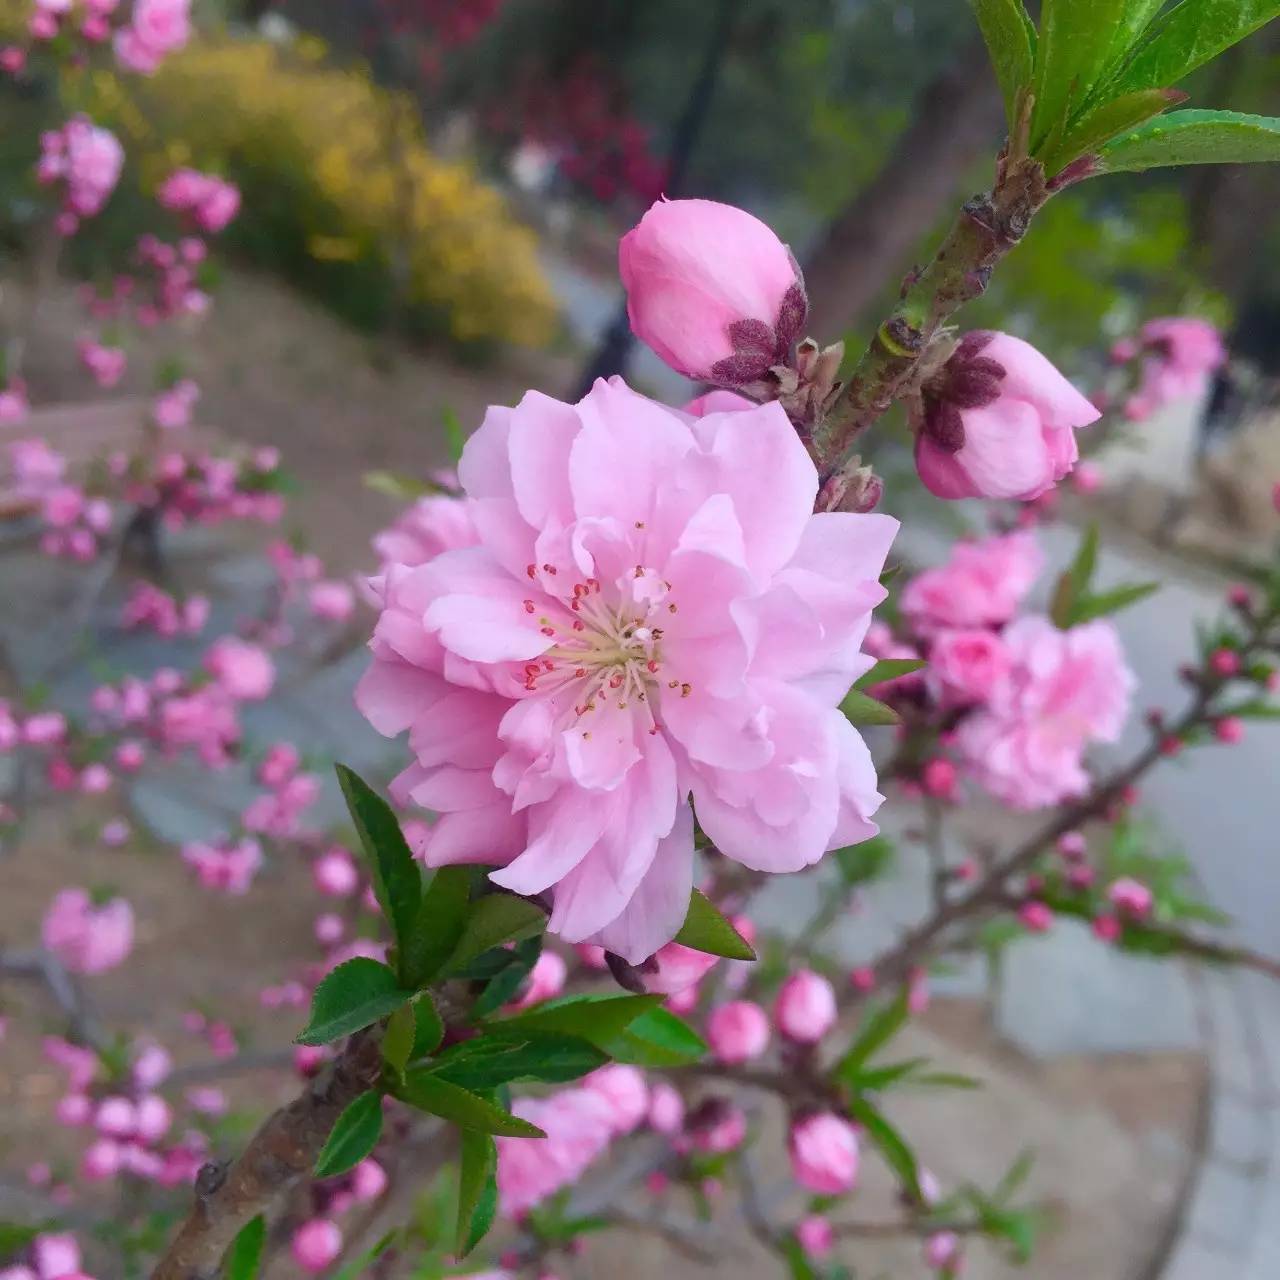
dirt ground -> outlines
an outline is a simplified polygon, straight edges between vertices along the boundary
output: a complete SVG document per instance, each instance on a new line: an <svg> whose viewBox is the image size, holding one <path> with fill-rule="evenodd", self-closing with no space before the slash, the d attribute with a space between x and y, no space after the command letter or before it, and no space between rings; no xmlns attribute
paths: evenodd
<svg viewBox="0 0 1280 1280"><path fill-rule="evenodd" d="M232 437L279 446L301 486L291 516L335 573L370 567L369 538L395 514L396 503L361 482L370 469L421 473L444 459L441 411L451 407L469 427L489 402L512 403L527 385L562 393L572 381L574 364L564 355L518 355L491 369L469 369L444 356L409 356L346 330L326 314L261 277L236 276L193 341L188 367L204 388L199 417ZM939 1156L939 1175L995 1177L1025 1144L1043 1149L1034 1188L1058 1195L1044 1250L1032 1271L1038 1280L1136 1280L1144 1275L1174 1216L1194 1145L1203 1086L1203 1066L1195 1055L1036 1064L1001 1046L974 1003L939 1002L913 1034L925 1050L948 1055L947 1069L975 1071L993 1080L985 1093L909 1103L902 1122ZM62 884L111 882L134 901L143 932L127 965L93 982L103 1020L126 1029L149 1027L191 1061L202 1058L201 1045L180 1027L181 1011L209 1004L226 1013L256 1047L279 1050L293 1033L294 1012L263 1014L256 989L285 977L308 941L318 902L281 868L266 872L246 904L201 892L156 853L87 849L79 834L93 815L60 816L36 822L16 858L0 865L0 946L31 947L50 894ZM56 1022L36 989L5 987L5 1007L18 1014L0 1052L0 1202L33 1156L69 1157L78 1144L50 1122L58 1082L41 1059L36 1031ZM97 396L59 335L77 331L80 313L68 288L47 306L28 366L33 399L66 401ZM662 1274L673 1280L709 1273L666 1244L631 1234L591 1243L577 1274L628 1280ZM861 1279L921 1274L918 1243L857 1241L846 1250ZM711 1273L753 1280L778 1273L737 1228L737 1244ZM291 1089L279 1075L259 1073L237 1083L240 1099L265 1104ZM869 1219L888 1208L886 1188L871 1174L861 1206ZM971 1280L996 1280L1008 1274L1005 1264L983 1254L970 1270ZM149 371L133 369L121 395L145 391Z"/></svg>

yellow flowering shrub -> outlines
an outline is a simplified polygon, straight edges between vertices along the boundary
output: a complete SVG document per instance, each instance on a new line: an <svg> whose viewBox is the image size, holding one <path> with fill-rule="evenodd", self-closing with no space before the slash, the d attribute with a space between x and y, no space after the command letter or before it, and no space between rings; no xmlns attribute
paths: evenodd
<svg viewBox="0 0 1280 1280"><path fill-rule="evenodd" d="M233 229L237 243L259 260L323 294L356 322L379 323L395 308L398 318L465 343L497 341L537 347L549 339L555 319L551 294L537 261L535 236L512 218L500 192L484 183L468 163L431 154L410 101L375 84L366 71L334 66L318 41L304 38L284 47L257 38L202 38L166 60L153 77L124 76L100 67L69 78L63 89L69 104L116 130L139 170L142 186L150 190L176 165L187 164L224 173L242 186L244 208Z"/></svg>

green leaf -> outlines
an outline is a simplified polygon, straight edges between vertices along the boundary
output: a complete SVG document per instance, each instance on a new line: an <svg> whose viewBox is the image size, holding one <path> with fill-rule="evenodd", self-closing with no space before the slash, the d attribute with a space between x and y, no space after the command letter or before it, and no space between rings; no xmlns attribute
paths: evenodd
<svg viewBox="0 0 1280 1280"><path fill-rule="evenodd" d="M1005 1205L1025 1183L1033 1169L1035 1161L1035 1153L1030 1150L1023 1150L1014 1162L991 1194L990 1200L997 1205Z"/></svg>
<svg viewBox="0 0 1280 1280"><path fill-rule="evenodd" d="M895 855L894 845L885 835L876 835L855 845L845 846L832 852L845 887L851 887L878 878L886 872Z"/></svg>
<svg viewBox="0 0 1280 1280"><path fill-rule="evenodd" d="M1087 114L1072 127L1055 147L1052 154L1042 157L1047 173L1052 177L1072 161L1083 155L1097 152L1111 139L1186 100L1186 95L1176 89L1155 89L1136 92L1111 101Z"/></svg>
<svg viewBox="0 0 1280 1280"><path fill-rule="evenodd" d="M338 966L321 981L313 995L309 1023L296 1039L298 1044L313 1045L324 1044L351 1034L380 1020L408 1002L414 993L401 988L395 974L385 965L366 957L356 957Z"/></svg>
<svg viewBox="0 0 1280 1280"><path fill-rule="evenodd" d="M659 1007L666 998L660 994L610 996L576 995L549 1001L514 1016L486 1022L484 1028L487 1034L521 1038L531 1031L554 1032L581 1037L608 1053L626 1030L642 1015Z"/></svg>
<svg viewBox="0 0 1280 1280"><path fill-rule="evenodd" d="M1073 615L1078 602L1086 593L1096 567L1100 536L1097 524L1091 524L1086 530L1071 566L1059 578L1050 607L1051 620L1063 630L1073 624Z"/></svg>
<svg viewBox="0 0 1280 1280"><path fill-rule="evenodd" d="M1039 156L1044 140L1060 133L1078 113L1097 80L1108 67L1117 25L1130 0L1042 0L1035 84L1035 100L1032 135L1032 154Z"/></svg>
<svg viewBox="0 0 1280 1280"><path fill-rule="evenodd" d="M409 1061L413 1061L435 1051L443 1039L445 1027L432 999L424 993L414 1003L414 1038Z"/></svg>
<svg viewBox="0 0 1280 1280"><path fill-rule="evenodd" d="M1280 706L1262 699L1254 699L1225 709L1219 714L1225 716L1249 719L1280 719Z"/></svg>
<svg viewBox="0 0 1280 1280"><path fill-rule="evenodd" d="M439 492L439 488L429 482L403 473L381 470L365 472L363 482L366 488L393 498L401 502L411 502L433 492Z"/></svg>
<svg viewBox="0 0 1280 1280"><path fill-rule="evenodd" d="M382 1046L383 1058L394 1073L401 1073L412 1058L416 1035L418 1002L398 1008L391 1016L384 1034ZM425 996L421 998L429 1002L429 997Z"/></svg>
<svg viewBox="0 0 1280 1280"><path fill-rule="evenodd" d="M1085 596L1077 601L1071 613L1071 625L1077 625L1121 611L1147 598L1160 589L1160 582L1125 585L1103 593Z"/></svg>
<svg viewBox="0 0 1280 1280"><path fill-rule="evenodd" d="M476 1214L487 1186L495 1174L497 1157L496 1144L490 1135L465 1129L461 1135L459 1171L459 1193L455 1251L459 1257L465 1256L474 1246L487 1229L487 1224L477 1237L474 1231Z"/></svg>
<svg viewBox="0 0 1280 1280"><path fill-rule="evenodd" d="M421 979L421 955L414 948L414 935L422 900L422 879L394 813L388 804L357 774L345 765L337 764L335 769L348 808L372 870L374 889L384 914L393 927L398 950L398 968L405 983L415 987Z"/></svg>
<svg viewBox="0 0 1280 1280"><path fill-rule="evenodd" d="M1256 116L1227 111L1182 110L1152 121L1118 137L1100 151L1101 172L1141 171L1153 168L1194 164L1264 162L1280 160L1280 118Z"/></svg>
<svg viewBox="0 0 1280 1280"><path fill-rule="evenodd" d="M840 709L854 726L881 725L894 725L901 722L897 712L887 705L872 698L856 688L852 688L841 702Z"/></svg>
<svg viewBox="0 0 1280 1280"><path fill-rule="evenodd" d="M372 1248L354 1259L331 1277L331 1280L367 1280L373 1262L383 1254L397 1237L397 1232L393 1230L388 1232L376 1242Z"/></svg>
<svg viewBox="0 0 1280 1280"><path fill-rule="evenodd" d="M440 973L462 935L467 920L473 875L472 867L465 866L447 866L437 870L426 887L414 932L414 955L422 970L421 983L429 982Z"/></svg>
<svg viewBox="0 0 1280 1280"><path fill-rule="evenodd" d="M446 406L441 410L441 418L446 438L450 460L455 464L459 461L466 443L467 436L463 428L457 413L452 407Z"/></svg>
<svg viewBox="0 0 1280 1280"><path fill-rule="evenodd" d="M908 995L905 988L893 1001L874 1010L867 1018L849 1049L837 1064L834 1074L841 1079L848 1081L855 1079L860 1069L877 1051L891 1040L904 1025L908 1016Z"/></svg>
<svg viewBox="0 0 1280 1280"><path fill-rule="evenodd" d="M1015 122L1015 103L1019 92L1031 83L1034 68L1033 29L1022 0L968 0L978 21L1004 100L1007 120L1011 129Z"/></svg>
<svg viewBox="0 0 1280 1280"><path fill-rule="evenodd" d="M879 659L871 669L854 683L853 688L864 691L875 686L901 677L922 669L927 665L924 659Z"/></svg>
<svg viewBox="0 0 1280 1280"><path fill-rule="evenodd" d="M486 951L510 941L519 941L541 933L545 929L547 918L544 910L531 901L504 893L494 893L481 898L473 905L457 942L445 965L446 972L456 972Z"/></svg>
<svg viewBox="0 0 1280 1280"><path fill-rule="evenodd" d="M928 1058L918 1057L880 1067L857 1071L848 1081L850 1086L860 1092L867 1091L882 1091L910 1077L914 1078L919 1069L927 1064Z"/></svg>
<svg viewBox="0 0 1280 1280"><path fill-rule="evenodd" d="M1149 35L1106 87L1109 94L1115 96L1143 89L1174 86L1197 67L1210 60L1280 14L1280 0L1184 0L1151 25Z"/></svg>
<svg viewBox="0 0 1280 1280"><path fill-rule="evenodd" d="M514 999L537 961L542 949L542 938L538 936L526 940L511 951L509 957L492 977L488 979L482 992L472 1004L471 1015L474 1020L490 1016L505 1004Z"/></svg>
<svg viewBox="0 0 1280 1280"><path fill-rule="evenodd" d="M261 1265L266 1235L265 1215L259 1214L248 1222L237 1234L228 1251L224 1267L224 1280L256 1280Z"/></svg>
<svg viewBox="0 0 1280 1280"><path fill-rule="evenodd" d="M649 1068L662 1068L682 1065L699 1060L707 1051L707 1045L684 1021L667 1009L656 1007L639 1014L619 1037L602 1046L613 1060Z"/></svg>
<svg viewBox="0 0 1280 1280"><path fill-rule="evenodd" d="M347 1172L372 1152L381 1135L383 1120L382 1097L376 1090L367 1090L345 1108L336 1121L317 1160L313 1176L320 1178L327 1178Z"/></svg>
<svg viewBox="0 0 1280 1280"><path fill-rule="evenodd" d="M421 1110L440 1116L463 1129L504 1136L540 1138L546 1136L539 1128L507 1112L485 1097L439 1078L427 1068L410 1068L395 1095Z"/></svg>
<svg viewBox="0 0 1280 1280"><path fill-rule="evenodd" d="M919 1201L921 1197L917 1160L909 1145L878 1109L861 1097L852 1097L847 1104L851 1116L861 1124L913 1200Z"/></svg>
<svg viewBox="0 0 1280 1280"><path fill-rule="evenodd" d="M913 1077L912 1083L920 1086L964 1090L977 1090L986 1087L981 1079L957 1072L924 1072Z"/></svg>
<svg viewBox="0 0 1280 1280"><path fill-rule="evenodd" d="M701 891L695 888L692 892L686 918L674 941L695 950L708 954L739 960L754 961L757 953Z"/></svg>
<svg viewBox="0 0 1280 1280"><path fill-rule="evenodd" d="M576 1079L609 1062L608 1055L583 1038L555 1033L530 1033L522 1040L514 1040L480 1037L453 1046L429 1064L430 1073L470 1090L488 1090L521 1080L560 1084Z"/></svg>

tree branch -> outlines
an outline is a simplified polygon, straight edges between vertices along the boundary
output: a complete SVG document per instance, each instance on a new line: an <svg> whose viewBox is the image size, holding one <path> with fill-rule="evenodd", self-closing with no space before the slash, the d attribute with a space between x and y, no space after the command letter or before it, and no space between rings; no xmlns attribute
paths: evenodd
<svg viewBox="0 0 1280 1280"><path fill-rule="evenodd" d="M375 1031L358 1033L296 1100L267 1118L239 1158L229 1166L216 1162L204 1165L197 1178L192 1210L153 1272L151 1280L216 1280L223 1256L241 1229L255 1217L268 1211L280 1196L309 1174L341 1111L378 1080L382 1064L380 1035Z"/></svg>

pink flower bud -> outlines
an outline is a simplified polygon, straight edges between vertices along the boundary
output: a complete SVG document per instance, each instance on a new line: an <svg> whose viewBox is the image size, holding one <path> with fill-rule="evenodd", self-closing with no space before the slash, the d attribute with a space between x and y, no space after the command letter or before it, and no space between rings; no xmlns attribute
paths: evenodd
<svg viewBox="0 0 1280 1280"><path fill-rule="evenodd" d="M1152 892L1147 886L1130 877L1122 877L1114 882L1108 889L1108 899L1120 912L1135 916L1145 916L1151 911L1154 900Z"/></svg>
<svg viewBox="0 0 1280 1280"><path fill-rule="evenodd" d="M873 990L876 984L876 977L874 971L870 967L863 966L854 969L850 975L850 981L855 990L865 993Z"/></svg>
<svg viewBox="0 0 1280 1280"><path fill-rule="evenodd" d="M1030 932L1037 933L1047 932L1052 926L1054 918L1053 912L1045 903L1038 901L1030 901L1023 904L1018 912L1018 917L1023 926Z"/></svg>
<svg viewBox="0 0 1280 1280"><path fill-rule="evenodd" d="M984 497L1030 501L1047 492L1073 468L1079 455L1073 431L1097 421L1100 413L1046 358L1028 344L1007 334L979 331L968 333L945 365L924 384L924 414L916 442L916 463L922 482L936 496L947 499Z"/></svg>
<svg viewBox="0 0 1280 1280"><path fill-rule="evenodd" d="M1114 915L1100 915L1093 920L1092 931L1099 940L1110 943L1115 941L1119 938L1121 931L1120 921Z"/></svg>
<svg viewBox="0 0 1280 1280"><path fill-rule="evenodd" d="M334 848L314 861L312 869L314 881L320 892L328 896L347 897L359 887L359 873L353 860L345 850Z"/></svg>
<svg viewBox="0 0 1280 1280"><path fill-rule="evenodd" d="M763 377L772 366L785 362L806 321L807 301L802 280L790 251L764 223L735 206L704 200L665 200L655 203L619 244L619 269L627 295L631 329L671 367L693 379L732 387L747 385Z"/></svg>
<svg viewBox="0 0 1280 1280"><path fill-rule="evenodd" d="M67 1280L81 1271L81 1252L74 1235L45 1233L36 1237L32 1249L33 1260L41 1280Z"/></svg>
<svg viewBox="0 0 1280 1280"><path fill-rule="evenodd" d="M388 1184L388 1177L382 1165L372 1158L366 1158L355 1166L351 1174L351 1188L354 1198L358 1201L368 1201L376 1199L383 1194Z"/></svg>
<svg viewBox="0 0 1280 1280"><path fill-rule="evenodd" d="M291 1242L291 1253L298 1266L307 1273L314 1275L323 1272L340 1254L343 1243L342 1233L338 1225L329 1219L315 1218L303 1224L295 1230Z"/></svg>
<svg viewBox="0 0 1280 1280"><path fill-rule="evenodd" d="M798 1120L792 1127L789 1139L789 1151L793 1176L800 1185L820 1195L838 1195L851 1190L857 1179L859 1157L857 1136L849 1122L831 1112L819 1112Z"/></svg>
<svg viewBox="0 0 1280 1280"><path fill-rule="evenodd" d="M59 1123L67 1127L80 1127L88 1122L93 1112L93 1106L91 1100L83 1094L71 1093L60 1098L55 1109L55 1116Z"/></svg>
<svg viewBox="0 0 1280 1280"><path fill-rule="evenodd" d="M117 1095L103 1099L98 1105L94 1119L95 1126L100 1133L114 1137L129 1137L135 1132L137 1125L137 1116L135 1106L129 1099Z"/></svg>
<svg viewBox="0 0 1280 1280"><path fill-rule="evenodd" d="M924 764L921 774L922 787L925 794L938 799L949 800L955 797L958 779L958 772L952 761L944 757L934 757Z"/></svg>
<svg viewBox="0 0 1280 1280"><path fill-rule="evenodd" d="M745 1062L762 1054L768 1045L770 1033L767 1015L759 1005L749 1001L742 1000L725 1003L712 1010L707 1025L707 1039L715 1056L723 1063L731 1065Z"/></svg>
<svg viewBox="0 0 1280 1280"><path fill-rule="evenodd" d="M747 1122L744 1113L737 1107L727 1104L723 1104L716 1109L711 1117L704 1122L700 1122L693 1133L693 1144L698 1150L708 1154L722 1154L737 1149L746 1138Z"/></svg>
<svg viewBox="0 0 1280 1280"><path fill-rule="evenodd" d="M122 1153L120 1145L112 1139L102 1138L95 1142L85 1149L81 1159L80 1171L83 1178L88 1181L103 1181L114 1177L120 1168Z"/></svg>
<svg viewBox="0 0 1280 1280"><path fill-rule="evenodd" d="M1235 716L1226 716L1216 721L1213 727L1215 736L1220 743L1231 745L1237 744L1243 739L1245 727L1242 719Z"/></svg>
<svg viewBox="0 0 1280 1280"><path fill-rule="evenodd" d="M1241 662L1239 654L1232 649L1220 648L1212 653L1209 660L1210 669L1216 674L1225 677L1237 676L1241 668Z"/></svg>
<svg viewBox="0 0 1280 1280"><path fill-rule="evenodd" d="M950 1269L954 1274L960 1257L960 1239L954 1232L942 1231L931 1235L926 1242L924 1250L924 1258L927 1265L936 1270Z"/></svg>
<svg viewBox="0 0 1280 1280"><path fill-rule="evenodd" d="M830 1221L821 1215L811 1214L800 1220L795 1229L796 1239L806 1257L813 1260L821 1261L830 1255L834 1246L834 1232Z"/></svg>
<svg viewBox="0 0 1280 1280"><path fill-rule="evenodd" d="M155 1143L167 1133L171 1126L173 1118L171 1109L166 1101L158 1095L151 1094L140 1099L136 1107L137 1137L148 1143Z"/></svg>
<svg viewBox="0 0 1280 1280"><path fill-rule="evenodd" d="M554 952L545 949L539 956L530 972L527 984L517 1000L512 1003L512 1008L525 1008L556 996L563 989L567 976L567 966L562 957Z"/></svg>
<svg viewBox="0 0 1280 1280"><path fill-rule="evenodd" d="M355 605L354 591L348 583L337 581L327 581L317 583L311 587L308 598L311 611L316 616L327 621L344 622L351 616Z"/></svg>
<svg viewBox="0 0 1280 1280"><path fill-rule="evenodd" d="M673 995L692 987L716 964L718 957L690 948L672 941L659 949L651 959L655 970L645 973L644 980L646 989L651 992Z"/></svg>
<svg viewBox="0 0 1280 1280"><path fill-rule="evenodd" d="M787 1038L802 1044L815 1044L829 1031L836 1021L837 1009L834 989L825 977L808 970L802 970L788 977L780 988L775 1005L775 1019L780 1032Z"/></svg>

